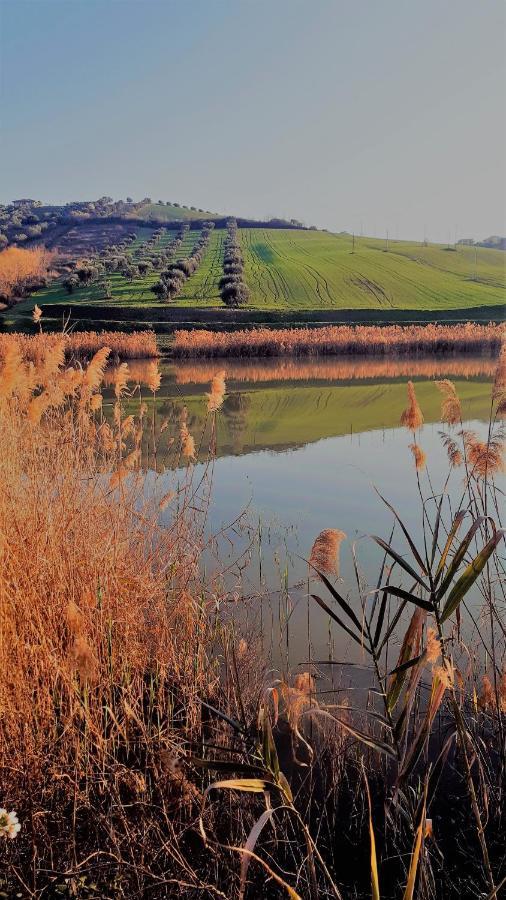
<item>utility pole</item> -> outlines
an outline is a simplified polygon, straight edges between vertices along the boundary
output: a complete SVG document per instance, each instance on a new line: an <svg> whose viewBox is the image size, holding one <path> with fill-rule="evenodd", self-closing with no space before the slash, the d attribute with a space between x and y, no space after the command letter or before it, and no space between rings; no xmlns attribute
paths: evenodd
<svg viewBox="0 0 506 900"><path fill-rule="evenodd" d="M350 252L354 253L355 251L355 234L353 231L352 240L352 251Z"/></svg>
<svg viewBox="0 0 506 900"><path fill-rule="evenodd" d="M387 253L389 249L389 233L387 228L386 233L386 242L385 249Z"/></svg>

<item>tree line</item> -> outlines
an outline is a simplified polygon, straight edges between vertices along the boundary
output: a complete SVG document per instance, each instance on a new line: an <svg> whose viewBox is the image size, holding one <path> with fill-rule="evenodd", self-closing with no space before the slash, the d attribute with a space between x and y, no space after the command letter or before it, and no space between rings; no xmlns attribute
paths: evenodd
<svg viewBox="0 0 506 900"><path fill-rule="evenodd" d="M237 307L246 303L249 297L249 290L243 279L244 262L238 239L236 219L230 219L227 223L227 236L225 240L225 250L223 266L223 275L219 281L220 295L224 303L230 307Z"/></svg>

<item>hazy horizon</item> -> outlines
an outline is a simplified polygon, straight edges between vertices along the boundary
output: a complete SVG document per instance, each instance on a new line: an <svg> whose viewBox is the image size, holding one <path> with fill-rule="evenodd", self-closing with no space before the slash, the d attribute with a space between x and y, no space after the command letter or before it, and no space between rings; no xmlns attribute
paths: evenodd
<svg viewBox="0 0 506 900"><path fill-rule="evenodd" d="M195 0L191 6L157 0L0 0L1 22L2 167L1 202L25 196L52 203L95 199L102 195L169 200L206 209L257 218L292 217L320 227L385 237L444 242L506 233L504 88L506 72L505 35L506 12L503 0L486 0L478 9L472 0L450 0L445 5L429 0L424 5L366 2L352 6L332 0L254 0Z"/></svg>

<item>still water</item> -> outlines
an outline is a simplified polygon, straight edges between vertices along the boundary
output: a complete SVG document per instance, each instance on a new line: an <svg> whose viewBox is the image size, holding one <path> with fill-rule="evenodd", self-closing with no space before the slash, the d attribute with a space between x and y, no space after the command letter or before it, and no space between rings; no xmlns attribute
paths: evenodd
<svg viewBox="0 0 506 900"><path fill-rule="evenodd" d="M450 468L440 432L449 429L440 423L441 397L434 380L449 377L456 386L462 405L465 427L486 436L495 361L487 358L416 359L410 360L272 360L161 364L163 376L156 406L156 421L168 423L159 441L172 442L183 408L187 410L188 427L200 447L193 477L197 484L202 477L210 488L207 533L219 534L214 552L205 555L209 576L227 569L227 586L239 597L257 597L248 612L250 628L258 628L277 664L294 667L308 657L307 560L315 537L324 528L338 528L348 535L341 548L340 591L353 597L356 585L351 549L355 542L362 577L374 588L383 554L367 536L373 533L389 540L393 518L375 488L395 507L411 534L420 540L422 515L418 481L410 446L414 436L398 424L407 403L406 382L413 379L425 422L417 441L427 455L427 467L419 473L421 491L428 496L440 493ZM310 635L313 658L328 658L329 653L359 659L360 649L330 632L328 618L314 603L310 611ZM211 468L205 462L210 438L209 423L206 419L206 396L212 376L224 369L228 393L217 417L215 456ZM456 511L463 491L464 470L454 469L448 487L449 502ZM176 462L163 478L165 491L181 482L182 474ZM481 616L478 600L468 624L468 639L476 638ZM143 362L130 364L132 375L142 381ZM392 542L404 554L408 548L399 531ZM312 589L325 596L325 588L313 582Z"/></svg>

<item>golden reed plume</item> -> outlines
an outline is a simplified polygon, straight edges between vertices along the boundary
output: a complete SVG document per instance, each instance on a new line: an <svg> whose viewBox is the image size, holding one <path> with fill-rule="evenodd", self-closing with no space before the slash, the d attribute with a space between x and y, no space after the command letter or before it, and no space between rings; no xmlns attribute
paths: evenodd
<svg viewBox="0 0 506 900"><path fill-rule="evenodd" d="M474 432L470 431L465 431L463 435L468 462L473 474L476 478L484 478L503 471L504 465L503 457L504 447L504 436L500 434L493 436L487 441L480 441Z"/></svg>
<svg viewBox="0 0 506 900"><path fill-rule="evenodd" d="M402 413L400 423L405 427L411 431L419 430L423 425L424 419L416 397L414 386L412 381L408 381L407 389L408 391L408 406L404 412Z"/></svg>
<svg viewBox="0 0 506 900"><path fill-rule="evenodd" d="M441 421L451 425L459 424L462 420L462 413L460 401L453 383L449 379L436 381L436 385L443 395L443 399L441 411Z"/></svg>
<svg viewBox="0 0 506 900"><path fill-rule="evenodd" d="M413 455L416 469L421 470L425 468L426 462L426 454L418 444L414 443L408 445Z"/></svg>
<svg viewBox="0 0 506 900"><path fill-rule="evenodd" d="M309 560L309 564L316 570L331 575L339 576L339 552L341 543L348 537L343 531L334 529L324 529L317 537L312 547Z"/></svg>
<svg viewBox="0 0 506 900"><path fill-rule="evenodd" d="M225 371L223 370L213 376L211 383L211 387L210 392L206 394L208 402L207 406L208 412L217 412L222 406L226 390L225 377Z"/></svg>

